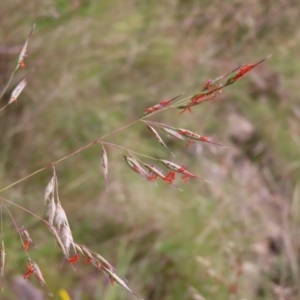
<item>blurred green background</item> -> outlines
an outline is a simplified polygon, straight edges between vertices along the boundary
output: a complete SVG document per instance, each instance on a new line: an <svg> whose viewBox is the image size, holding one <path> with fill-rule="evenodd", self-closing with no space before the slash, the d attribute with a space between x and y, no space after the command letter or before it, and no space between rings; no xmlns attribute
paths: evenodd
<svg viewBox="0 0 300 300"><path fill-rule="evenodd" d="M108 147L109 171L109 191L105 190L101 167L101 146L97 145L57 165L61 202L67 213L75 241L103 255L129 282L130 287L147 300L194 299L276 299L295 300L300 298L300 240L299 236L300 208L300 160L299 49L300 43L299 2L290 0L266 1L253 0L207 1L164 0L160 1L78 0L28 1L0 0L0 90L10 77L18 53L34 23L36 27L30 40L25 70L19 71L1 101L1 107L8 101L11 91L23 76L29 73L29 83L16 104L0 113L0 180L2 188L102 136L137 119L145 108L183 92L189 95L199 92L206 80L224 74L243 63L253 63L271 54L271 58L213 100L193 109L193 114L180 114L172 109L158 114L151 119L174 126L186 128L211 137L228 148L196 143L187 148L181 141L162 135L176 157L172 157L151 135L145 126L137 124L106 139L152 157L173 160L212 183L191 179L187 185L177 181L183 192L160 181L157 185L146 181L128 168L120 152ZM107 276L88 265L77 264L74 269L65 263L61 266L62 254L44 224L26 212L7 204L14 222L4 207L2 215L6 254L5 287L0 299L47 299L46 291L38 298L41 287L35 278L25 281L19 277L26 273L27 257L23 251L15 225L28 229L37 247L30 248L30 255L40 266L54 299L68 300L59 296L59 289L66 289L72 300L91 299L134 299L132 295L116 285L112 287ZM52 175L51 170L47 170L1 193L1 197L8 199L40 216L44 214L44 191ZM34 297L25 298L32 284L36 287Z"/></svg>

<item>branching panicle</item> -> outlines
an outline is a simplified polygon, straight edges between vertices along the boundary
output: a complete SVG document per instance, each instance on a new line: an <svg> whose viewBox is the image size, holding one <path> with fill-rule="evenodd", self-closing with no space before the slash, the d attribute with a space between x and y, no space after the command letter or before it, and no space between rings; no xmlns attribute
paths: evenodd
<svg viewBox="0 0 300 300"><path fill-rule="evenodd" d="M124 130L137 123L145 125L157 141L175 157L157 130L180 141L188 142L188 146L192 141L223 146L213 141L208 137L187 129L179 128L149 120L149 117L168 109L180 109L182 113L186 111L192 112L192 108L217 97L227 86L232 85L268 58L268 57L254 64L246 64L238 67L223 76L207 80L199 91L194 95L181 99L182 94L170 99L161 101L145 109L140 118L93 141L86 145L5 187L0 190L2 192L27 179L53 167L53 174L45 189L44 196L44 202L46 209L46 217L42 220L47 226L51 234L54 238L64 257L70 264L76 264L83 256L85 264L91 264L108 275L112 284L116 282L132 294L141 299L128 285L111 265L99 254L90 250L87 246L78 244L74 241L68 218L59 198L58 185L58 178L55 169L55 165L86 150L96 144L101 144L102 148L101 165L106 187L108 190L108 157L106 148L110 147L120 152L130 169L148 181L155 182L159 179L176 187L173 183L178 173L185 184L190 178L197 179L201 178L182 165L165 159L154 158L119 145L108 142L104 139L113 134ZM34 274L45 289L52 295L48 289L41 271L37 263L32 260L29 255L33 241L29 233L24 227L18 228L14 219L11 218L20 236L24 252L28 259L27 271L24 276L25 280ZM34 25L27 38L18 56L16 65L8 82L0 96L1 99L11 82L14 75L19 68L25 68L25 60L27 56L29 40L34 29ZM7 104L1 108L0 112L12 103L16 103L27 84L26 77L14 89ZM0 280L3 286L5 255L4 241L2 236L0 248ZM1 198L0 202L5 201L41 219L30 211L8 200ZM147 160L161 164L170 171L166 174Z"/></svg>

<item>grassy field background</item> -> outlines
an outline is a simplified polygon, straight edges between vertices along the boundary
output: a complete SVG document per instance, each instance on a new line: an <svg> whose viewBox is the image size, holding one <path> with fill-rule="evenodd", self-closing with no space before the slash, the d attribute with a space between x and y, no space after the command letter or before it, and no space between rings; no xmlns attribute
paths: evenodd
<svg viewBox="0 0 300 300"><path fill-rule="evenodd" d="M217 99L196 107L191 114L171 109L156 115L153 120L188 129L210 136L229 148L194 143L190 148L168 136L164 139L176 155L175 159L155 141L145 126L138 124L111 136L106 140L153 157L175 160L212 184L191 179L180 191L161 182L157 186L145 181L129 169L119 151L108 149L109 165L109 191L106 191L101 169L101 147L97 145L57 165L61 201L68 215L75 240L101 254L117 268L137 293L150 300L189 299L276 299L295 300L300 298L299 278L300 162L299 48L300 44L299 5L293 0L265 1L252 0L246 1L190 1L172 0L156 1L80 0L32 1L2 0L0 4L0 90L8 80L19 52L34 22L36 27L30 41L26 69L19 72L1 102L1 106L7 101L14 86L29 71L29 82L18 103L0 113L0 180L2 188L102 136L137 119L145 108L184 92L189 96L199 92L206 80L224 74L243 63L253 63L271 54L271 58L237 83L227 88ZM111 286L108 277L89 266L78 263L75 271L65 263L61 268L62 256L53 239L40 221L15 207L8 206L18 227L25 226L37 245L30 250L31 257L39 263L50 290L60 299L59 290L66 289L72 300L91 299L133 299L131 295L118 286ZM3 207L3 229L7 255L6 259L5 286L1 299L22 299L31 283L38 289L42 288L35 279L24 282L20 278L26 271L27 258L22 249L18 234L8 213ZM3 192L1 196L27 208L40 216L44 214L43 196L46 186L52 175L51 170L47 170ZM48 298L44 292L39 299Z"/></svg>

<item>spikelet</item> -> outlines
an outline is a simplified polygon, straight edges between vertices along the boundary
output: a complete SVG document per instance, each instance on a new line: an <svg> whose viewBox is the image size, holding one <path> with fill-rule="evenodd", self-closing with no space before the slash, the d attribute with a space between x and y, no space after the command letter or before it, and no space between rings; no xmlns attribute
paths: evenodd
<svg viewBox="0 0 300 300"><path fill-rule="evenodd" d="M104 176L106 185L106 189L108 190L108 160L107 153L103 145L102 146L102 150L103 148L102 154L102 158L101 163Z"/></svg>
<svg viewBox="0 0 300 300"><path fill-rule="evenodd" d="M53 224L53 223L56 211L55 196L55 185L57 180L55 170L53 171L53 175L48 184L45 191L44 197L45 205L47 205L46 214L46 216L48 217L48 221L52 226Z"/></svg>
<svg viewBox="0 0 300 300"><path fill-rule="evenodd" d="M69 258L69 255L65 248L65 247L58 233L56 228L52 225L48 223L47 224L48 228L52 234L53 234L56 241L58 245L61 249L64 255L68 258Z"/></svg>
<svg viewBox="0 0 300 300"><path fill-rule="evenodd" d="M52 197L52 200L47 204L47 208L46 215L48 217L48 221L52 226L53 224L54 219L56 212L56 205L54 199L54 197Z"/></svg>
<svg viewBox="0 0 300 300"><path fill-rule="evenodd" d="M185 138L174 130L173 130L169 128L162 127L160 128L166 132L166 133L175 137L182 140L185 140Z"/></svg>
<svg viewBox="0 0 300 300"><path fill-rule="evenodd" d="M30 236L28 231L23 227L25 226L22 226L19 231L24 241L23 248L26 252L29 248L30 244L33 244L33 241Z"/></svg>
<svg viewBox="0 0 300 300"><path fill-rule="evenodd" d="M65 224L68 226L69 226L67 217L65 212L60 203L59 202L56 206L55 216L54 223L57 229L60 230L62 225Z"/></svg>
<svg viewBox="0 0 300 300"><path fill-rule="evenodd" d="M74 242L72 234L69 226L65 223L63 223L62 226L61 233L60 231L61 239L61 240L64 246L64 248L67 254L67 257L69 257L69 253L71 245L74 245Z"/></svg>
<svg viewBox="0 0 300 300"><path fill-rule="evenodd" d="M220 146L222 146L221 144L211 141L210 141L208 137L204 136L202 136L196 133L185 129L179 128L177 129L176 129L178 133L187 138L191 140L194 140L209 143Z"/></svg>
<svg viewBox="0 0 300 300"><path fill-rule="evenodd" d="M46 188L44 196L45 203L46 205L47 201L50 201L51 202L53 198L49 198L51 194L54 195L55 189L56 176L55 171L53 175L53 176L49 182Z"/></svg>
<svg viewBox="0 0 300 300"><path fill-rule="evenodd" d="M150 173L150 177L147 179L150 181L155 181L157 177L161 178L161 179L165 180L165 175L152 165L151 165L144 163L144 167L148 169Z"/></svg>
<svg viewBox="0 0 300 300"><path fill-rule="evenodd" d="M75 243L74 246L75 246L77 251L81 253L87 260L97 267L97 269L102 270L106 273L107 273L110 279L112 284L116 282L120 285L125 289L138 298L142 300L143 300L140 296L133 291L128 285L126 280L122 278L121 277L117 272L110 264L107 260L106 260L99 254L92 251L85 246L84 245L80 245Z"/></svg>
<svg viewBox="0 0 300 300"><path fill-rule="evenodd" d="M146 178L150 177L149 176L149 175L141 166L137 160L133 156L129 155L123 155L126 162L130 168L138 174Z"/></svg>
<svg viewBox="0 0 300 300"><path fill-rule="evenodd" d="M165 144L163 140L159 135L157 132L152 126L148 125L147 126L147 127L151 132L154 136L159 142L161 145L170 151L166 144ZM175 155L171 152L171 153L173 156Z"/></svg>
<svg viewBox="0 0 300 300"><path fill-rule="evenodd" d="M237 70L227 81L224 86L226 86L230 85L234 83L245 75L267 59L271 57L271 55L269 55L269 56L263 59L258 62L253 64L249 64L243 65L237 69Z"/></svg>
<svg viewBox="0 0 300 300"><path fill-rule="evenodd" d="M24 68L25 66L25 65L24 61L27 55L27 52L29 40L34 29L36 24L34 24L24 44L21 50L17 60L17 65L15 70L17 70L19 67Z"/></svg>
<svg viewBox="0 0 300 300"><path fill-rule="evenodd" d="M147 116L164 108L170 105L171 103L172 102L181 96L182 94L179 95L171 99L164 100L157 104L144 110L144 112L141 117L142 118L143 118Z"/></svg>
<svg viewBox="0 0 300 300"><path fill-rule="evenodd" d="M25 79L23 79L16 87L13 91L11 95L10 99L7 105L8 105L14 102L17 102L17 99L27 84L27 80Z"/></svg>
<svg viewBox="0 0 300 300"><path fill-rule="evenodd" d="M28 271L24 276L25 279L29 277L32 274L34 274L38 279L43 288L47 289L48 295L52 297L53 295L49 290L47 286L41 271L37 263L32 260L33 259L28 258L29 264L28 262L28 266L27 264Z"/></svg>

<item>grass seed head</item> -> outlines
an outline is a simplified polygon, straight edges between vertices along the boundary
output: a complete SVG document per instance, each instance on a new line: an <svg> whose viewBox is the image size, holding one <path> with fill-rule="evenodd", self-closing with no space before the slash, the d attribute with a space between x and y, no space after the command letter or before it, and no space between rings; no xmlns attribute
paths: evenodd
<svg viewBox="0 0 300 300"><path fill-rule="evenodd" d="M13 91L11 95L10 99L8 103L8 105L14 102L17 102L17 99L27 84L27 80L25 79L23 79L16 87Z"/></svg>

